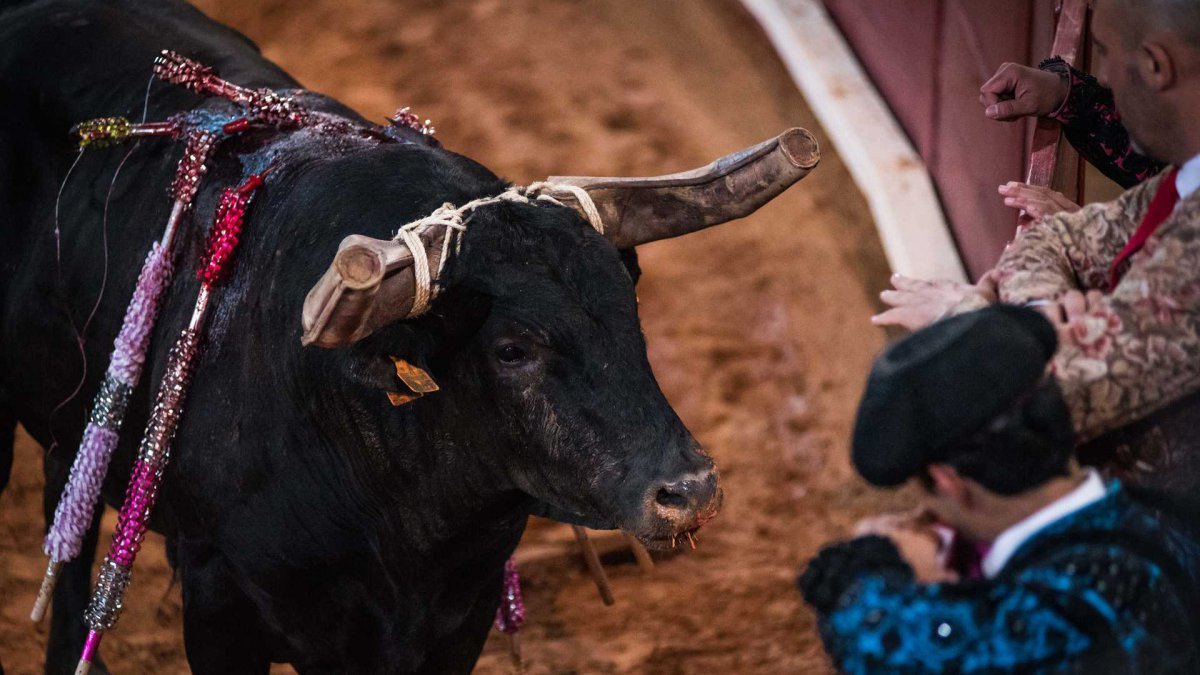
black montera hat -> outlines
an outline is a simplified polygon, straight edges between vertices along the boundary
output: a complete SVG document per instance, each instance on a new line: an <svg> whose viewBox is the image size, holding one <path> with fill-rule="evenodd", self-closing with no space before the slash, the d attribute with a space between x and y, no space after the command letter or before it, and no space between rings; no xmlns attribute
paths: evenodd
<svg viewBox="0 0 1200 675"><path fill-rule="evenodd" d="M866 481L884 488L901 484L932 463L945 461L955 442L973 435L1036 387L1057 347L1056 331L1047 319L1034 310L1010 305L998 305L943 320L904 338L887 349L874 363L858 410L853 439L852 462Z"/></svg>

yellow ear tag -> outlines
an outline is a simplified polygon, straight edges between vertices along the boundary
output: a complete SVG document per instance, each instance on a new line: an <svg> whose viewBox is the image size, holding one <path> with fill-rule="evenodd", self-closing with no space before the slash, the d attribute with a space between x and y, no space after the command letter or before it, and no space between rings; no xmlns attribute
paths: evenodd
<svg viewBox="0 0 1200 675"><path fill-rule="evenodd" d="M428 373L424 370L402 359L392 356L397 376L409 391L405 392L386 392L388 398L392 405L397 407L413 401L427 394L436 392L441 389Z"/></svg>

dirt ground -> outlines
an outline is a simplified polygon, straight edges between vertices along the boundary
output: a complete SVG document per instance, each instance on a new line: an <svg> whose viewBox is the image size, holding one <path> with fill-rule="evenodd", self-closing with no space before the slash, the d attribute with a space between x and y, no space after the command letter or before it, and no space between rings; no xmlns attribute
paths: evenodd
<svg viewBox="0 0 1200 675"><path fill-rule="evenodd" d="M639 295L651 360L669 400L718 461L727 495L723 514L700 534L698 548L659 562L653 574L641 572L613 538L601 536L617 601L607 609L600 602L566 526L535 522L518 552L529 615L522 639L527 673L808 673L828 670L811 617L792 586L797 569L825 541L843 534L853 521L895 499L871 493L851 476L846 460L852 414L871 358L885 340L867 321L886 278L886 264L863 199L756 24L734 0L452 0L202 0L201 9L243 31L309 88L333 95L378 120L405 104L434 121L442 142L518 182L558 174L654 174L690 168L799 124L817 133L826 153L816 173L751 218L689 237L644 247ZM22 436L12 485L0 500L0 659L10 675L39 672L45 639L26 619L42 571L39 448ZM185 672L178 590L173 587L159 540L141 555L127 612L103 646L109 665L116 673ZM478 673L510 673L506 639L494 634L477 668Z"/></svg>

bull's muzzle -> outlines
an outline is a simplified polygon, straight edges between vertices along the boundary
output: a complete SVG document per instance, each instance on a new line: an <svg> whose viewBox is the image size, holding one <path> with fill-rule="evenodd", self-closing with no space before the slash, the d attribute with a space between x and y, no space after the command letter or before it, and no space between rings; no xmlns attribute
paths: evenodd
<svg viewBox="0 0 1200 675"><path fill-rule="evenodd" d="M716 516L720 509L723 497L717 472L711 468L674 477L668 480L652 484L648 489L644 499L645 513L642 530L637 536L650 548L669 548L674 546L680 538L694 532Z"/></svg>

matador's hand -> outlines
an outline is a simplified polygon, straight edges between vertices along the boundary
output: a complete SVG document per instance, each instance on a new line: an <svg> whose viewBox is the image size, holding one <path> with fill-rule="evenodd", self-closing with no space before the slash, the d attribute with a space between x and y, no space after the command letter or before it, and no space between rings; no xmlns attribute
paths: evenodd
<svg viewBox="0 0 1200 675"><path fill-rule="evenodd" d="M892 276L893 290L884 290L880 296L881 300L892 308L871 318L873 324L880 326L900 326L914 331L925 327L946 316L954 309L982 307L996 302L996 288L989 272L975 285L946 280L926 280L914 279L898 274Z"/></svg>

